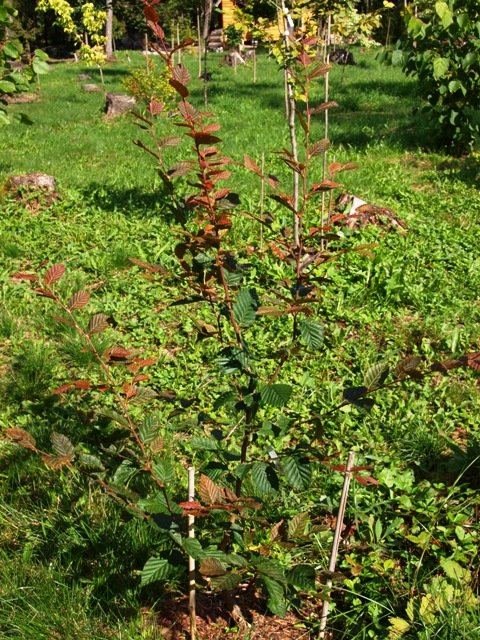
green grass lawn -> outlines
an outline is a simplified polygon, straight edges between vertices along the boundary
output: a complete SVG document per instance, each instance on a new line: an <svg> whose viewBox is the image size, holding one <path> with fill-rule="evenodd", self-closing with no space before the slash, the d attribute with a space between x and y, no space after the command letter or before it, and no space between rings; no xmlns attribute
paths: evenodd
<svg viewBox="0 0 480 640"><path fill-rule="evenodd" d="M376 363L418 354L426 367L435 362L480 350L479 155L455 159L429 149L429 127L419 113L416 84L394 68L380 67L372 53L356 53L357 66L332 69L329 96L340 105L330 112L331 160L356 163L360 169L340 174L342 189L373 204L393 209L409 228L407 234L376 226L344 234L345 244L375 243L374 258L351 254L324 268L325 283L317 314L325 329L325 347L301 363L287 364L281 375L295 388L290 409L299 418L325 414L319 434L325 454L355 450L359 464L373 465L380 486L366 488L354 483L348 516L356 531L339 559L346 579L336 586L330 624L336 638L391 638L391 619L400 618L410 623L409 639L480 638L478 598L480 407L478 371L461 369L381 390L368 413L349 405L330 415L346 387L361 385L365 371ZM27 283L15 283L10 276L47 260L66 264L68 274L58 287L65 296L82 287L92 292L91 312L108 314L115 321L106 338L98 336L98 350L106 349L109 339L160 359L151 372L151 386L197 400L179 416L163 403L155 409L176 453L182 439L203 435L199 411L212 409L210 342L195 338L196 308L168 306L183 293L183 285L166 278L153 283L128 261L131 256L176 270L174 225L154 160L131 142L136 137L148 142L130 115L106 121L103 92L83 93L77 74L88 73L100 84L99 72L75 64L54 64L34 101L11 106L32 118L33 126L10 125L0 131L0 178L4 183L10 175L38 171L57 177L59 200L38 202L26 193L20 201L4 193L0 205L0 428L25 428L47 449L51 431L64 433L89 454L112 429L96 411L111 400L90 396L52 396L51 391L67 381L93 375L92 359L69 328L53 322L50 301L33 296ZM140 612L166 596L161 583L140 590L138 574L147 559L162 543L157 530L134 519L72 471L54 472L29 452L0 440L0 638L126 639L158 637L146 629ZM272 152L290 144L282 93L283 75L266 55L259 55L257 84L252 83L252 68L234 70L219 66L221 55L211 55L208 109L220 125L224 153L239 163L246 152L260 164L263 152L267 169L289 185L291 177ZM287 520L299 509L308 508L312 525L338 509L340 478L325 470L316 474L312 489L282 494L268 516ZM285 566L304 561L326 567L332 531L314 530L296 550L275 549L276 559ZM249 214L258 214L261 188L255 177L239 166L228 182ZM287 273L255 252L246 281L250 286L265 275L280 280ZM117 62L104 70L106 91L122 91L122 80L130 71L123 53ZM246 219L233 233L243 253L259 244L258 224ZM278 318L264 319L262 356L284 334ZM276 219L266 243L290 220L276 203L270 205ZM204 85L197 78L191 82L191 102L202 109ZM287 444L309 436L306 430L279 435ZM170 590L184 589L185 575L171 578ZM159 120L165 135L178 132L169 119ZM172 163L186 153L186 143L169 153ZM259 436L258 450L273 438L267 427ZM314 138L324 137L321 118L314 128ZM195 78L196 58L184 60ZM132 54L135 69L143 64L140 54ZM319 162L312 179L322 179ZM308 223L318 225L315 211ZM275 366L264 359L265 371Z"/></svg>

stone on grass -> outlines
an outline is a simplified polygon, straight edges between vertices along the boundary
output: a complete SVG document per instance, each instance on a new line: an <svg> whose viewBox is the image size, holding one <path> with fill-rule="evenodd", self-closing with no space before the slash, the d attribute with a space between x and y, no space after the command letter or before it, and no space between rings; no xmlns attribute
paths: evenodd
<svg viewBox="0 0 480 640"><path fill-rule="evenodd" d="M114 117L122 114L127 112L131 110L135 107L136 101L134 97L116 93L106 93L106 111L107 117Z"/></svg>
<svg viewBox="0 0 480 640"><path fill-rule="evenodd" d="M84 81L93 79L92 78L92 76L88 74L79 74L77 77L79 81Z"/></svg>
<svg viewBox="0 0 480 640"><path fill-rule="evenodd" d="M54 195L56 187L56 181L54 177L49 175L38 172L33 172L35 173L12 176L6 181L6 187L8 191L13 192L23 189L27 189L30 191L43 191Z"/></svg>
<svg viewBox="0 0 480 640"><path fill-rule="evenodd" d="M99 89L98 85L94 84L85 84L83 85L82 86L82 90L86 92L95 92L99 91Z"/></svg>

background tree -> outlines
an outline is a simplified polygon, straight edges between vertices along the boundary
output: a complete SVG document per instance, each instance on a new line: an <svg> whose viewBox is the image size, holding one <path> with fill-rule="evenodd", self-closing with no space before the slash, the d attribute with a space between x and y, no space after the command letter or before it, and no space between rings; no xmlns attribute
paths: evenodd
<svg viewBox="0 0 480 640"><path fill-rule="evenodd" d="M417 77L421 96L425 103L423 110L432 121L437 144L458 154L474 146L480 133L480 5L477 0L451 0L433 3L426 1L408 5L405 11L406 32L393 49L385 52L384 57L394 65L400 66L406 74Z"/></svg>

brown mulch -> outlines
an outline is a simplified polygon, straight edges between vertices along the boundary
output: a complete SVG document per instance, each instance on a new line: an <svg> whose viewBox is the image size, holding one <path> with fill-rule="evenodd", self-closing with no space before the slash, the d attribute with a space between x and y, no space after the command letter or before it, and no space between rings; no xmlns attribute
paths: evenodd
<svg viewBox="0 0 480 640"><path fill-rule="evenodd" d="M243 629L233 620L220 593L197 594L197 640L309 640L315 636L311 636L304 623L303 619L290 610L283 619L273 615L268 610L265 598L260 593L252 591L248 593L240 589L231 593L234 602L239 606L249 626ZM156 610L144 610L146 628L155 625L160 638L167 640L190 640L190 623L188 607L188 597L170 598L156 606ZM310 602L310 613L314 619L320 614L321 601L316 607ZM304 615L309 616L307 609Z"/></svg>

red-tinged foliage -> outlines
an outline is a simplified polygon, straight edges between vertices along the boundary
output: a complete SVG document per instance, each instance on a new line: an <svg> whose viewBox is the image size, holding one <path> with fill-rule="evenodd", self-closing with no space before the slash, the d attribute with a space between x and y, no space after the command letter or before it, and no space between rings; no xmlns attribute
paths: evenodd
<svg viewBox="0 0 480 640"><path fill-rule="evenodd" d="M45 289L41 287L38 287L34 289L34 291L38 296L53 299L55 299L55 295L52 292Z"/></svg>
<svg viewBox="0 0 480 640"><path fill-rule="evenodd" d="M19 428L11 428L5 430L4 433L9 439L26 448L34 450L36 447L36 442L34 438L28 432L23 429Z"/></svg>
<svg viewBox="0 0 480 640"><path fill-rule="evenodd" d="M36 274L32 274L17 272L11 275L12 279L23 280L34 281L38 280L38 276Z"/></svg>
<svg viewBox="0 0 480 640"><path fill-rule="evenodd" d="M74 387L74 383L67 383L57 388L51 392L53 395L57 395L65 392Z"/></svg>
<svg viewBox="0 0 480 640"><path fill-rule="evenodd" d="M47 286L53 284L61 279L65 272L65 265L61 264L55 264L48 269L44 277L44 281Z"/></svg>
<svg viewBox="0 0 480 640"><path fill-rule="evenodd" d="M70 311L79 310L88 304L90 300L90 295L88 291L80 290L71 296L68 302L68 307Z"/></svg>
<svg viewBox="0 0 480 640"><path fill-rule="evenodd" d="M150 22L158 23L159 21L159 17L155 10L151 7L152 3L148 3L144 8L144 14L147 21L152 21Z"/></svg>

